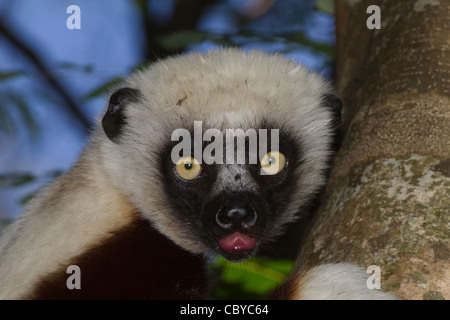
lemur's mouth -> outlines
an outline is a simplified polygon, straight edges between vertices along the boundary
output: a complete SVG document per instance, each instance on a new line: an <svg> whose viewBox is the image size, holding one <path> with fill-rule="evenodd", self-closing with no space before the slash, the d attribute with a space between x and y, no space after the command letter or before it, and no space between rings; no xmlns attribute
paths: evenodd
<svg viewBox="0 0 450 320"><path fill-rule="evenodd" d="M224 258L232 262L241 262L251 257L256 251L261 234L260 230L265 224L267 214L265 214L264 205L264 200L257 194L246 192L222 192L210 200L205 203L201 213L202 224L207 236L207 240L214 252L221 254Z"/></svg>
<svg viewBox="0 0 450 320"><path fill-rule="evenodd" d="M256 243L255 238L249 236L238 231L235 232L219 240L219 245L223 256L227 259L233 262L240 262L245 260L250 257L253 251Z"/></svg>

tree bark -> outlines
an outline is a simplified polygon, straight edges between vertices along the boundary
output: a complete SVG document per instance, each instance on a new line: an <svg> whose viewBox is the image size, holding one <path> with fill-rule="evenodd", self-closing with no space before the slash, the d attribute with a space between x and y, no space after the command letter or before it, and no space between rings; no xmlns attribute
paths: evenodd
<svg viewBox="0 0 450 320"><path fill-rule="evenodd" d="M450 96L450 55L449 51L450 33L450 2L441 0L383 1L338 0L336 4L337 38L337 90L344 102L343 137L321 205L302 244L294 271L321 263L332 262L353 262L363 266L378 265L381 269L382 289L393 292L406 299L450 299ZM373 3L381 8L381 30L366 28L367 7Z"/></svg>

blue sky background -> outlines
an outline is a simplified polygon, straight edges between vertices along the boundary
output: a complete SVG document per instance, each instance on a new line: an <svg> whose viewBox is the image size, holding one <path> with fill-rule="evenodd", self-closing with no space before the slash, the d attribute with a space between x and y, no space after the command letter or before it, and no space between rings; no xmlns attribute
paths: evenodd
<svg viewBox="0 0 450 320"><path fill-rule="evenodd" d="M84 114L91 119L101 116L107 97L101 97L88 100L82 98L91 91L114 77L125 75L143 60L143 47L144 37L134 1L124 0L33 0L0 0L0 19L8 24L44 57L49 68L72 93L81 106ZM52 95L30 63L0 35L0 73L26 69L26 75L0 82L0 101L5 92L17 91L28 101L31 113L39 129L32 134L23 124L13 133L0 132L0 174L17 173L31 173L39 178L35 182L15 188L0 188L0 218L16 218L24 209L19 203L20 199L36 190L49 181L48 171L67 170L75 161L87 140L76 120L62 111L57 97ZM310 10L314 7L314 0L280 0L265 14L245 26L248 33L256 35L252 37L237 35L240 30L232 10L238 10L249 1L228 0L208 9L199 22L197 30L210 33L232 35L233 42L238 43L244 50L257 49L271 52L282 51L289 57L311 69L330 76L329 58L310 48L278 38L277 34L301 30L312 41L329 44L334 44L334 18L324 13ZM151 18L162 23L171 18L171 10L174 0L155 0L150 3ZM81 10L81 30L68 30L65 22L69 16L66 12L67 6L77 4ZM189 47L188 50L207 50L215 46L210 40ZM14 117L18 118L17 112L11 105L7 111ZM295 5L299 10L286 10Z"/></svg>

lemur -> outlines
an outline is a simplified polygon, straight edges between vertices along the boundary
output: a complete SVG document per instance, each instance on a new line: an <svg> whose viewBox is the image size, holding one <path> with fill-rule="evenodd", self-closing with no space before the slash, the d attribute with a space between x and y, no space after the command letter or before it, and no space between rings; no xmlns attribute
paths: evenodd
<svg viewBox="0 0 450 320"><path fill-rule="evenodd" d="M234 49L224 49L203 53L191 53L158 61L146 69L132 74L110 96L106 112L97 125L84 151L71 169L42 190L29 204L26 212L7 228L0 241L0 299L202 299L208 296L208 282L204 257L219 255L233 262L243 262L280 234L286 224L292 222L326 182L326 170L333 152L331 147L341 115L342 104L327 81L303 67L281 56L254 51L246 52ZM366 274L350 264L332 264L317 267L303 275L302 279L286 283L277 298L287 299L391 298L389 294L365 288ZM219 161L236 159L237 147L230 147L214 131L226 132L230 129L241 130L232 139L249 151L253 145L256 161L250 162L251 154L246 151L241 162ZM67 287L67 267L75 264L81 271L81 288L72 290ZM197 142L197 146L180 149L181 140ZM337 284L329 285L333 277L337 278ZM256 133L254 140L248 132Z"/></svg>

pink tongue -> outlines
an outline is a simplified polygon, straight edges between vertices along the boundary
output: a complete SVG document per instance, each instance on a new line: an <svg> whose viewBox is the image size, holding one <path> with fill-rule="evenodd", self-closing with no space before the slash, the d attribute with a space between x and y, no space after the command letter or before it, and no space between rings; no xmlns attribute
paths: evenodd
<svg viewBox="0 0 450 320"><path fill-rule="evenodd" d="M243 234L239 232L234 232L234 233L224 238L219 240L219 244L222 249L227 251L236 250L249 250L253 248L255 244L255 239Z"/></svg>

